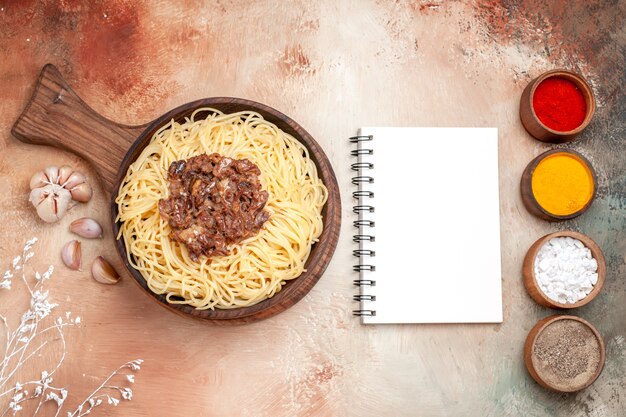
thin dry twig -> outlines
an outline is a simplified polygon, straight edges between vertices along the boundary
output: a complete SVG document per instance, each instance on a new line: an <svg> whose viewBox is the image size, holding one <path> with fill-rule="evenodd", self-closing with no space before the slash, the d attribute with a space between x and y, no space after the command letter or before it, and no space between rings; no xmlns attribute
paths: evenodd
<svg viewBox="0 0 626 417"><path fill-rule="evenodd" d="M111 384L112 380L119 379L125 384L134 383L134 373L140 369L143 360L138 359L127 362L114 371L88 396L72 411L64 411L64 405L69 395L69 390L63 387L53 386L54 375L60 370L66 359L67 349L64 328L78 326L81 321L80 317L72 317L70 311L53 319L53 312L59 305L49 301L49 292L44 290L45 282L51 278L54 270L52 265L44 273L34 272L32 279L28 279L26 269L28 262L34 255L32 248L37 241L37 237L26 242L21 255L13 259L11 266L0 278L0 290L11 291L17 275L30 294L30 306L22 315L19 323L13 331L7 318L0 310L0 327L4 327L4 356L0 364L0 401L7 399L9 404L3 409L0 404L0 417L19 414L24 410L23 404L34 399L37 403L33 416L37 416L45 403L52 403L56 405L55 417L60 416L63 411L67 417L79 417L88 415L97 407L105 403L116 406L123 400L132 400L133 392L131 387ZM43 350L60 342L60 349L53 347L54 351L62 352L50 370L42 370L38 376L24 382L15 381L16 376L26 363ZM55 332L57 336L52 339L43 338L51 332Z"/></svg>

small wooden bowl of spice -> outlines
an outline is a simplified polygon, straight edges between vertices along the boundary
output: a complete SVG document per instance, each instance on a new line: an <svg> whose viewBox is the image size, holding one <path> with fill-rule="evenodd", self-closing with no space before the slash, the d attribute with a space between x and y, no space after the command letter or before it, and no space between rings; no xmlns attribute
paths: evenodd
<svg viewBox="0 0 626 417"><path fill-rule="evenodd" d="M579 216L587 210L594 200L597 186L596 175L589 161L581 154L572 150L554 149L539 155L530 162L523 172L520 185L522 201L530 213L549 221L563 221Z"/></svg>
<svg viewBox="0 0 626 417"><path fill-rule="evenodd" d="M596 328L588 322L575 316L563 315L554 315L541 320L531 329L525 342L524 355L524 360L529 373L537 383L547 388L564 393L579 391L591 385L599 376L603 369L605 361L605 348L603 340Z"/></svg>
<svg viewBox="0 0 626 417"><path fill-rule="evenodd" d="M595 99L592 90L586 80L581 76L571 71L559 69L546 72L531 81L522 93L520 104L520 118L526 130L535 138L544 142L557 143L570 142L588 126L596 109Z"/></svg>
<svg viewBox="0 0 626 417"><path fill-rule="evenodd" d="M537 240L529 249L523 262L523 281L529 295L539 304L548 307L558 309L570 309L582 306L592 301L602 289L606 275L606 262L600 247L590 238L584 234L573 231L561 231L549 234Z"/></svg>

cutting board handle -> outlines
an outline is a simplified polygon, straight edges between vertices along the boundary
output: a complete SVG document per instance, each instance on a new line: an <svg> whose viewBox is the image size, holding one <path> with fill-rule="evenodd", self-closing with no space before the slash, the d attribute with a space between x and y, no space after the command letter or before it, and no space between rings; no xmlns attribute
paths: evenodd
<svg viewBox="0 0 626 417"><path fill-rule="evenodd" d="M122 160L131 145L147 125L133 126L123 125L107 119L90 108L71 88L54 65L48 63L41 71L35 90L26 107L13 126L12 133L19 140L26 143L53 146L74 152L91 163L99 175L106 190L112 192Z"/></svg>

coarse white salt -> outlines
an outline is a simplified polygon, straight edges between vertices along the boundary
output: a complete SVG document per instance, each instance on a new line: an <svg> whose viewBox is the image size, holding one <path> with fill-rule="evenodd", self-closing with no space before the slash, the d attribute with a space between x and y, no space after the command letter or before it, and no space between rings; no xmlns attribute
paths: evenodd
<svg viewBox="0 0 626 417"><path fill-rule="evenodd" d="M537 283L542 292L550 299L562 304L575 303L585 298L592 290L598 279L597 266L597 261L592 255L590 250L580 240L569 237L555 237L542 246L538 252L534 261L534 272Z"/></svg>

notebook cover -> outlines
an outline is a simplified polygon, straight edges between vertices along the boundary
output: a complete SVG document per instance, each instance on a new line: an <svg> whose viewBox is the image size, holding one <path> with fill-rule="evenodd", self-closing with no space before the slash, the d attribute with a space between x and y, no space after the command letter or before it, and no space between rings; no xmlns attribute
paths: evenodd
<svg viewBox="0 0 626 417"><path fill-rule="evenodd" d="M373 149L373 155L361 155L358 161L374 163L367 175L374 177L374 183L361 185L375 193L371 203L376 211L362 215L375 221L375 227L368 231L375 236L375 242L361 242L361 248L375 250L376 255L368 260L377 270L360 272L360 278L377 281L375 286L361 286L361 293L375 295L376 301L362 301L361 308L376 311L376 316L362 318L363 323L502 323L502 309L498 173L498 138L496 128L371 128L361 128L359 135L372 135L374 139L358 145Z"/></svg>

